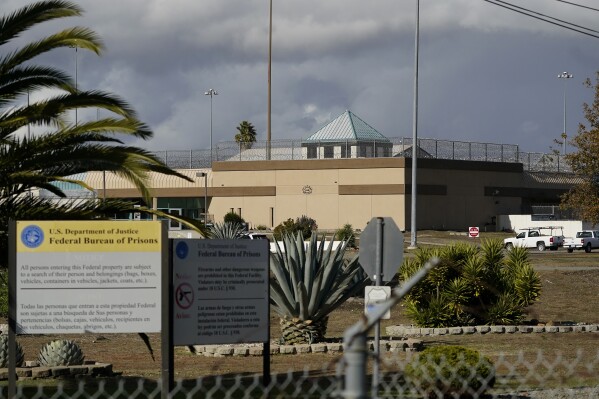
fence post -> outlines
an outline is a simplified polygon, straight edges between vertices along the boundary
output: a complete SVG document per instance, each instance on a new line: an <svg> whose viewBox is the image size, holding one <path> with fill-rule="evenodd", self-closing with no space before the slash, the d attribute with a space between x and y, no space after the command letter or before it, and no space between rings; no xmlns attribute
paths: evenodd
<svg viewBox="0 0 599 399"><path fill-rule="evenodd" d="M350 341L344 356L346 360L345 387L344 393L343 395L344 399L363 399L367 398L366 391L367 387L366 380L366 349L366 334L359 334Z"/></svg>
<svg viewBox="0 0 599 399"><path fill-rule="evenodd" d="M344 390L341 396L345 399L363 399L367 398L367 392L366 379L367 371L366 362L367 358L366 353L367 348L366 341L367 333L386 313L390 308L396 304L420 281L425 277L428 272L441 261L437 258L432 258L407 281L402 285L393 290L390 298L374 307L374 309L363 317L355 324L351 326L345 331L343 340L345 348L344 357L346 368L344 383Z"/></svg>

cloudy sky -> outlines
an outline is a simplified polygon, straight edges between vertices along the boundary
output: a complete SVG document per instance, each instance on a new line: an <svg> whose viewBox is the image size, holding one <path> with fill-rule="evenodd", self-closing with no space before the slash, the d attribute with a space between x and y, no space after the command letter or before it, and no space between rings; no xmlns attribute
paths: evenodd
<svg viewBox="0 0 599 399"><path fill-rule="evenodd" d="M220 93L212 98L213 143L232 140L242 119L255 124L259 140L266 140L268 33L268 0L77 0L85 11L84 16L49 23L28 33L22 40L33 39L68 26L81 25L94 29L103 39L107 48L101 56L77 51L78 82L81 89L100 89L114 92L129 101L155 133L153 140L139 144L151 150L177 150L210 148L210 97L203 94L211 87ZM567 130L571 135L583 120L582 103L592 101L592 91L583 87L583 81L599 70L599 39L574 32L505 9L481 0L420 0L419 137L519 145L522 151L546 152L563 130L564 87L567 91ZM414 44L416 0L273 0L272 97L272 139L299 139L307 137L348 108L387 137L412 137L414 78ZM513 4L599 31L599 12L555 0L510 0ZM75 50L65 49L44 58L45 62L75 73ZM4 0L2 10L5 14L29 2L22 0ZM597 8L596 0L571 0L578 4ZM564 70L575 76L568 80L556 78Z"/></svg>

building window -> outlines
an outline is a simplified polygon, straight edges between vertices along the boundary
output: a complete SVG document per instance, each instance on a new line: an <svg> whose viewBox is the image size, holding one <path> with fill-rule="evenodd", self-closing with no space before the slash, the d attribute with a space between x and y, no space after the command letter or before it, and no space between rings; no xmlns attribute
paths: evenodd
<svg viewBox="0 0 599 399"><path fill-rule="evenodd" d="M325 159L329 159L334 158L334 146L325 146L323 147L324 153L324 157Z"/></svg>
<svg viewBox="0 0 599 399"><path fill-rule="evenodd" d="M359 157L366 158L372 157L372 146L363 144L359 146Z"/></svg>
<svg viewBox="0 0 599 399"><path fill-rule="evenodd" d="M346 142L345 144L341 146L340 157L343 158L348 158L348 147Z"/></svg>
<svg viewBox="0 0 599 399"><path fill-rule="evenodd" d="M274 227L274 207L270 207L270 226L273 227Z"/></svg>
<svg viewBox="0 0 599 399"><path fill-rule="evenodd" d="M317 157L317 147L315 146L308 146L307 149L307 158L310 159L316 159Z"/></svg>

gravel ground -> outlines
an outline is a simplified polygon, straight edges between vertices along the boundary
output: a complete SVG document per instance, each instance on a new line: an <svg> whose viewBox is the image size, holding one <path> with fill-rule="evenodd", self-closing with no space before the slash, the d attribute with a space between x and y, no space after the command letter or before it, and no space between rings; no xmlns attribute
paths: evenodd
<svg viewBox="0 0 599 399"><path fill-rule="evenodd" d="M599 398L599 387L593 387L591 388L575 388L567 389L563 388L531 391L508 394L491 395L490 398L505 399L523 399L527 398L542 399L592 399Z"/></svg>

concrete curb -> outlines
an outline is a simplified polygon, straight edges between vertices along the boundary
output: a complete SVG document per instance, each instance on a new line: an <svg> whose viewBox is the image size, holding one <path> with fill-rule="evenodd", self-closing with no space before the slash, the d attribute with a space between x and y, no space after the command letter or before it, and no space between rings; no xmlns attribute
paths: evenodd
<svg viewBox="0 0 599 399"><path fill-rule="evenodd" d="M187 350L200 356L213 357L230 357L263 356L263 344L238 344L236 345L198 345L192 346L193 350L188 346ZM339 354L344 351L344 347L342 343L320 343L316 344L282 345L270 344L270 355L292 355L317 353ZM413 352L421 350L423 345L421 340L410 339L380 340L380 352ZM368 341L368 349L374 350L374 341Z"/></svg>
<svg viewBox="0 0 599 399"><path fill-rule="evenodd" d="M19 380L28 379L57 378L71 378L82 375L85 376L97 377L104 376L112 376L113 374L112 364L92 362L86 362L82 365L49 367L43 367L36 365L16 368L16 373ZM0 381L4 381L8 380L8 368L0 368Z"/></svg>
<svg viewBox="0 0 599 399"><path fill-rule="evenodd" d="M517 326L474 326L462 327L440 328L415 328L411 326L390 326L386 328L386 334L390 337L396 337L400 338L449 335L486 334L523 334L546 333L572 333L599 332L599 324L581 324L577 325L529 326L530 325Z"/></svg>

